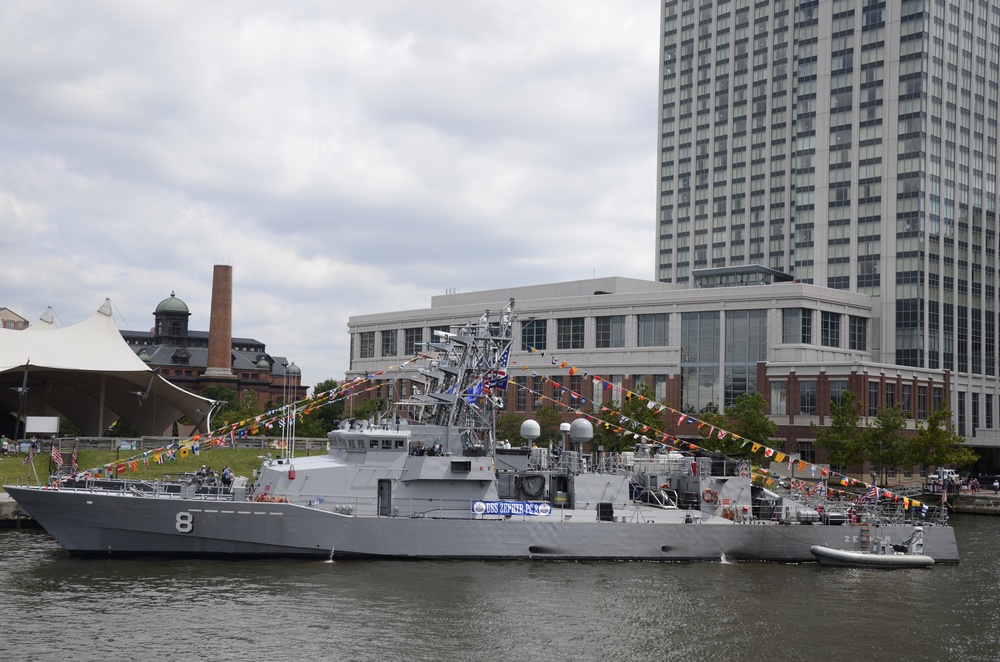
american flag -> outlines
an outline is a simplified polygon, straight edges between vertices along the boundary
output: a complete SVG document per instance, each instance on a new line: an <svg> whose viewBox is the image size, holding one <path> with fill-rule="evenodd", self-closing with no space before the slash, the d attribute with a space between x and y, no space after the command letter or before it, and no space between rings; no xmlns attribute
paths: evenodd
<svg viewBox="0 0 1000 662"><path fill-rule="evenodd" d="M495 369L488 372L485 377L486 381L487 392L492 389L506 390L508 383L508 367L511 345L509 342L502 352L499 358L499 366Z"/></svg>
<svg viewBox="0 0 1000 662"><path fill-rule="evenodd" d="M26 465L32 462L34 455L34 450L33 445L28 445L28 451L25 457L22 461L22 466Z"/></svg>
<svg viewBox="0 0 1000 662"><path fill-rule="evenodd" d="M867 492L859 496L856 501L859 502L865 501L866 502L870 501L873 502L878 500L880 496L880 489L876 486L872 486Z"/></svg>
<svg viewBox="0 0 1000 662"><path fill-rule="evenodd" d="M75 474L78 469L78 458L77 447L75 444L71 458L71 472Z"/></svg>
<svg viewBox="0 0 1000 662"><path fill-rule="evenodd" d="M57 446L53 443L51 447L51 455L53 462L56 466L62 466L63 460L61 452Z"/></svg>

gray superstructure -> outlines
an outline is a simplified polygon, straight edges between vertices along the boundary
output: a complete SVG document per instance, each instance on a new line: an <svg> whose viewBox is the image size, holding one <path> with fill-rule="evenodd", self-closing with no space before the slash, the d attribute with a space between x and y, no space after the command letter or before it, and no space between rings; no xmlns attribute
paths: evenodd
<svg viewBox="0 0 1000 662"><path fill-rule="evenodd" d="M488 317L443 336L427 348L427 368L421 371L423 388L394 412L376 421L349 421L331 434L328 454L305 458L269 458L263 463L251 494L242 489L203 494L122 483L119 488L7 487L8 492L72 554L122 555L139 554L197 556L384 557L447 559L553 559L814 561L812 545L861 550L874 538L900 542L912 536L915 526L923 526L925 553L939 563L960 561L954 531L933 512L914 518L911 510L865 506L827 502L806 503L753 486L747 466L717 458L642 447L625 461L605 454L595 459L569 449L553 457L544 449L496 447L490 381L504 370L503 351L511 337L513 301L494 322Z"/></svg>

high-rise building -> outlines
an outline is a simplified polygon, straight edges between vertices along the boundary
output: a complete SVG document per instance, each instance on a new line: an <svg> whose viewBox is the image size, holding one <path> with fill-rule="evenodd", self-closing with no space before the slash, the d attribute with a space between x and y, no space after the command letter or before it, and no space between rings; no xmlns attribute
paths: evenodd
<svg viewBox="0 0 1000 662"><path fill-rule="evenodd" d="M797 281L879 296L882 354L887 363L996 376L997 242L996 208L998 101L1000 78L1000 2L980 0L815 1L765 0L665 0L662 7L660 145L660 201L657 250L658 280L686 284L696 269L757 263L791 274Z"/></svg>
<svg viewBox="0 0 1000 662"><path fill-rule="evenodd" d="M688 284L694 270L758 263L791 275L796 281L871 295L879 319L876 361L952 372L958 416L965 416L965 393L996 392L998 86L1000 82L1000 3L995 0L805 0L663 0L661 25L660 194L656 257L658 281Z"/></svg>

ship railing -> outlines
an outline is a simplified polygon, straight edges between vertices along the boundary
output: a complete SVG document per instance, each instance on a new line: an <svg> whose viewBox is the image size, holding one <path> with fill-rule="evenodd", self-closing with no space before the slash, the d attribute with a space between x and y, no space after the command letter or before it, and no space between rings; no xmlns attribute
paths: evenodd
<svg viewBox="0 0 1000 662"><path fill-rule="evenodd" d="M880 522L886 524L926 523L937 525L948 525L948 512L946 507L926 505L922 503L920 507L911 506L908 510L901 499L895 500L880 499L876 502L860 502L856 499L840 498L832 499L821 496L796 498L795 494L791 498L801 505L815 510L821 513L838 513L855 522Z"/></svg>
<svg viewBox="0 0 1000 662"><path fill-rule="evenodd" d="M123 479L102 480L98 479L89 479L84 481L79 481L69 484L62 482L57 486L53 485L55 489L117 494L128 495L141 498L154 498L167 499L176 498L195 499L209 501L233 501L233 496L232 492L223 488L215 489L209 492L197 492L197 486L181 484L168 481L159 481Z"/></svg>
<svg viewBox="0 0 1000 662"><path fill-rule="evenodd" d="M637 458L633 461L632 468L637 475L651 476L676 475L692 475L692 466L690 458L674 458L663 456L655 456L655 457L641 459Z"/></svg>

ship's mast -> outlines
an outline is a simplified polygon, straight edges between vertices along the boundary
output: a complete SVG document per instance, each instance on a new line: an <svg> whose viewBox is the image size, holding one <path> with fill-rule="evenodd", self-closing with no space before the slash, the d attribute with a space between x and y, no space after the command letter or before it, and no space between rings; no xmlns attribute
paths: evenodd
<svg viewBox="0 0 1000 662"><path fill-rule="evenodd" d="M504 406L502 394L491 393L491 382L507 368L505 362L509 354L508 348L513 336L514 301L512 298L494 321L491 311L487 310L477 321L458 326L446 333L441 332L427 346L436 357L421 373L426 385L426 392L413 398L420 406L417 415L420 422L430 425L438 425L458 430L463 451L487 452L492 450L495 422L495 410Z"/></svg>

